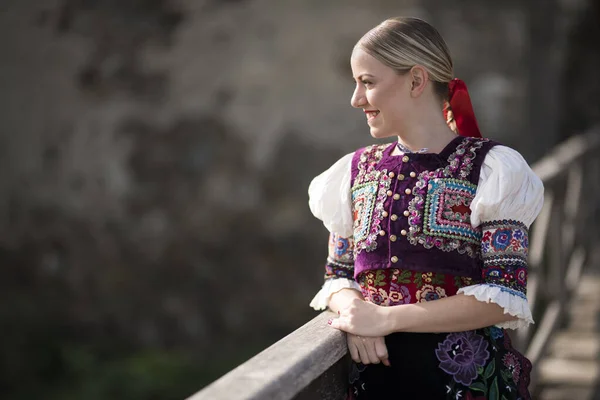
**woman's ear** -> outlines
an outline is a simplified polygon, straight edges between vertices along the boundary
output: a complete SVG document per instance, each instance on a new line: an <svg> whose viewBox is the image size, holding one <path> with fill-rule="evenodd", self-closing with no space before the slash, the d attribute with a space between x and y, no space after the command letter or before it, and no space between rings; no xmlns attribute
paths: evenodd
<svg viewBox="0 0 600 400"><path fill-rule="evenodd" d="M416 97L420 96L424 90L427 84L428 80L428 73L426 69L419 65L415 65L417 66L412 67L409 73L409 76L412 81L410 87L411 92L411 96Z"/></svg>

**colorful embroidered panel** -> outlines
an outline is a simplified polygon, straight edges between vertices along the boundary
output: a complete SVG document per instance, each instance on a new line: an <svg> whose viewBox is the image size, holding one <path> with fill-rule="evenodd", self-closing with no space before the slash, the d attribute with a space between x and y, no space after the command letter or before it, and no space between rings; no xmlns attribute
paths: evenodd
<svg viewBox="0 0 600 400"><path fill-rule="evenodd" d="M352 194L354 230L354 238L360 242L366 240L370 233L371 222L378 190L378 182L374 181L355 186L352 190Z"/></svg>
<svg viewBox="0 0 600 400"><path fill-rule="evenodd" d="M348 400L377 399L398 399L398 387L402 388L402 398L411 399L484 400L532 400L528 389L532 367L531 362L513 347L509 336L503 328L487 327L482 329L444 334L390 335L386 339L391 367L386 367L386 371L391 370L396 379L382 379L380 366L372 364L352 363L348 376L350 387ZM403 362L412 368L411 375L406 374L406 369L396 370L394 364Z"/></svg>
<svg viewBox="0 0 600 400"><path fill-rule="evenodd" d="M362 250L371 251L375 250L377 246L377 239L383 217L384 205L391 182L386 169L382 170L375 169L376 164L383 158L383 152L390 144L367 147L361 155L357 166L358 172L352 187L353 217L354 223L353 227L355 244L355 255L359 254Z"/></svg>
<svg viewBox="0 0 600 400"><path fill-rule="evenodd" d="M328 255L326 265L325 279L336 278L341 278L354 279L354 257L353 252L354 246L354 242L352 238L345 238L331 232L329 238Z"/></svg>
<svg viewBox="0 0 600 400"><path fill-rule="evenodd" d="M483 231L481 248L483 260L483 279L486 284L497 286L515 295L526 298L528 241L528 229L522 222L510 220L484 222L481 226Z"/></svg>
<svg viewBox="0 0 600 400"><path fill-rule="evenodd" d="M439 362L439 368L453 378L446 387L449 398L480 399L498 399L503 398L530 399L528 388L532 366L530 361L517 351L513 347L509 337L504 330L496 327L490 327L474 331L458 332L449 333L444 341L438 344L435 354Z"/></svg>
<svg viewBox="0 0 600 400"><path fill-rule="evenodd" d="M424 217L423 230L425 234L434 237L440 237L465 241L477 244L481 241L481 233L472 226L470 220L471 211L469 207L475 195L477 186L468 182L450 178L444 179L433 179L429 184L424 211Z"/></svg>
<svg viewBox="0 0 600 400"><path fill-rule="evenodd" d="M474 281L470 278L430 272L420 272L397 269L386 269L384 270L370 270L360 274L357 278L362 293L365 300L381 306L391 306L402 304L418 303L435 300L456 294L459 288L471 285Z"/></svg>
<svg viewBox="0 0 600 400"><path fill-rule="evenodd" d="M473 167L473 161L478 151L488 139L473 139L465 138L462 142L449 157L447 166L433 171L425 171L418 175L417 182L412 191L414 197L409 203L408 209L409 213L408 222L410 227L407 238L412 245L421 245L428 249L437 248L443 251L456 251L474 258L480 258L480 246L481 230L470 225L470 206L476 191L476 186L467 180Z"/></svg>

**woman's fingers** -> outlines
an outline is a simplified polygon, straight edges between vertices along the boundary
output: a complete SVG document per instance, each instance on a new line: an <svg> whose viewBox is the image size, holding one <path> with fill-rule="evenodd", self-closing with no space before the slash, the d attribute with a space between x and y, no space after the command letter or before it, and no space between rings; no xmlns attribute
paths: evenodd
<svg viewBox="0 0 600 400"><path fill-rule="evenodd" d="M391 365L389 361L389 356L387 348L384 337L377 337L379 338L375 338L375 349L377 357L381 360L384 365L389 366Z"/></svg>
<svg viewBox="0 0 600 400"><path fill-rule="evenodd" d="M355 343L358 350L360 362L364 364L370 364L370 360L364 343L362 340L362 338L358 337L355 336Z"/></svg>
<svg viewBox="0 0 600 400"><path fill-rule="evenodd" d="M364 364L377 364L381 362L386 366L390 366L388 352L384 337L364 337L348 334L348 346L351 357L355 362L360 362Z"/></svg>
<svg viewBox="0 0 600 400"><path fill-rule="evenodd" d="M381 361L377 354L375 346L376 342L374 338L362 338L367 352L367 355L371 363L375 364L379 364Z"/></svg>
<svg viewBox="0 0 600 400"><path fill-rule="evenodd" d="M354 339L349 335L348 334L348 339L347 341L350 354L353 361L358 363L361 362L359 352Z"/></svg>

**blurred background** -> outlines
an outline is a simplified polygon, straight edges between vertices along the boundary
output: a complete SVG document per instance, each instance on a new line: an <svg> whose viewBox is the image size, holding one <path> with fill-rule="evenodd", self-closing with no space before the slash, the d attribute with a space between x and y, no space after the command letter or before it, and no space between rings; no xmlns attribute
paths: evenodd
<svg viewBox="0 0 600 400"><path fill-rule="evenodd" d="M307 207L307 187L311 179L346 153L372 142L363 115L348 105L354 87L348 61L353 45L366 31L390 16L421 16L439 29L453 53L456 75L467 82L483 135L517 148L531 164L564 139L600 121L600 41L600 0L328 0L1 0L0 5L0 386L1 399L183 399L317 315L307 304L321 286L328 233Z"/></svg>

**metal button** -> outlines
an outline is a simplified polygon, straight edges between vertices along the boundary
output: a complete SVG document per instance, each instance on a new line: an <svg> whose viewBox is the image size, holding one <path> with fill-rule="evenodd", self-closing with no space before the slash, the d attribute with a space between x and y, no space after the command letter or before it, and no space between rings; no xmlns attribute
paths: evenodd
<svg viewBox="0 0 600 400"><path fill-rule="evenodd" d="M390 178L394 178L395 174L394 172L390 172L389 175Z"/></svg>
<svg viewBox="0 0 600 400"><path fill-rule="evenodd" d="M400 199L400 195L396 193L397 194L394 194L393 198L394 200L398 200Z"/></svg>
<svg viewBox="0 0 600 400"><path fill-rule="evenodd" d="M410 172L410 176L411 178L415 178L416 177L416 173L413 171L414 172Z"/></svg>
<svg viewBox="0 0 600 400"><path fill-rule="evenodd" d="M382 213L383 217L387 217L389 215L387 211L383 211Z"/></svg>
<svg viewBox="0 0 600 400"><path fill-rule="evenodd" d="M384 230L380 230L379 233L380 236L385 236L385 231Z"/></svg>
<svg viewBox="0 0 600 400"><path fill-rule="evenodd" d="M392 221L396 221L398 218L399 217L395 214L392 214L390 218Z"/></svg>
<svg viewBox="0 0 600 400"><path fill-rule="evenodd" d="M403 229L404 230L400 230L402 231L400 232L402 236L406 236L407 235L407 231Z"/></svg>
<svg viewBox="0 0 600 400"><path fill-rule="evenodd" d="M386 194L387 194L388 198L390 196L392 196L393 192L390 190L388 190Z"/></svg>
<svg viewBox="0 0 600 400"><path fill-rule="evenodd" d="M395 235L390 235L389 237L390 241L395 242L397 240L397 236Z"/></svg>
<svg viewBox="0 0 600 400"><path fill-rule="evenodd" d="M406 194L409 195L411 194L411 189L408 189L408 187L405 191Z"/></svg>
<svg viewBox="0 0 600 400"><path fill-rule="evenodd" d="M409 216L409 211L407 210L406 209L403 213L404 216L407 217Z"/></svg>
<svg viewBox="0 0 600 400"><path fill-rule="evenodd" d="M391 262L393 263L397 263L398 261L398 257L396 256L392 256L391 258Z"/></svg>
<svg viewBox="0 0 600 400"><path fill-rule="evenodd" d="M405 179L405 176L403 174L399 174L397 179L401 181Z"/></svg>
<svg viewBox="0 0 600 400"><path fill-rule="evenodd" d="M409 161L409 157L405 155L405 156L402 157L402 161L404 162L408 162Z"/></svg>

